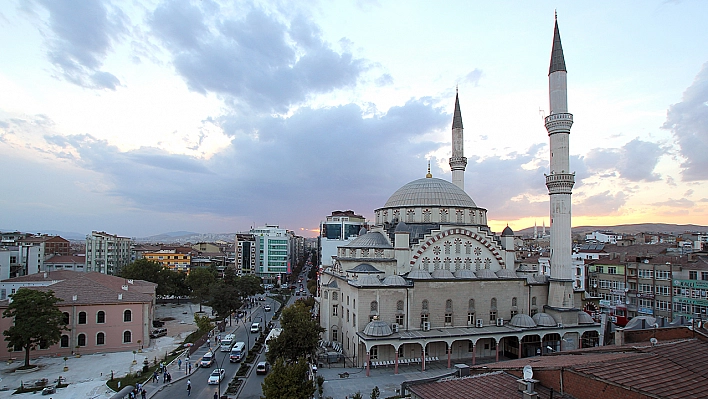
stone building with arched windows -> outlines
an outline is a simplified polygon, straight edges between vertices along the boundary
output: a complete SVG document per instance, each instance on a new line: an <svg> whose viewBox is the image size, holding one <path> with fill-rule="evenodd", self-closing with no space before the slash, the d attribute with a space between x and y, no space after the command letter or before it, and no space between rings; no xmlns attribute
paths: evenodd
<svg viewBox="0 0 708 399"><path fill-rule="evenodd" d="M429 361L475 364L478 358L518 358L600 344L600 326L573 304L580 303L580 292L572 293L572 282L567 275L573 263L561 264L552 257L551 276L538 275L515 267L514 232L508 227L498 236L487 226L487 210L478 206L464 190L464 172L467 161L463 153L463 129L459 99L457 95L452 124L452 182L432 177L429 170L425 177L406 184L392 194L384 206L375 210L375 220L369 232L363 229L357 238L338 248L333 265L322 271L319 283L320 322L325 329L323 340L337 348L362 368L391 366L397 374L399 365L414 364L424 370ZM570 189L566 180L575 178L565 167L562 174L546 176L552 204L561 200L564 206L551 207L551 218L568 224L568 237L564 237L563 226L556 226L555 237L551 236L551 248L560 254L569 238L569 211L565 220L565 204L569 207ZM556 23L550 73L552 110L559 96L554 90L565 87L565 66ZM553 148L556 134L569 134L570 124L558 124L573 116L561 109L564 113L552 114L545 120ZM564 158L560 150L555 157ZM556 193L564 197L554 199Z"/></svg>

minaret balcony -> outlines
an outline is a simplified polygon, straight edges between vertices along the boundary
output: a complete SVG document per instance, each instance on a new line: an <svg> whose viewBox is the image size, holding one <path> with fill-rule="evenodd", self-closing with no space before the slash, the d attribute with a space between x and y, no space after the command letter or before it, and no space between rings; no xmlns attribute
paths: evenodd
<svg viewBox="0 0 708 399"><path fill-rule="evenodd" d="M453 169L463 169L466 167L467 163L467 158L465 157L451 157L449 160L449 164L452 170Z"/></svg>
<svg viewBox="0 0 708 399"><path fill-rule="evenodd" d="M574 173L555 173L550 175L546 175L546 185L549 191L549 194L572 194L572 188L574 185Z"/></svg>
<svg viewBox="0 0 708 399"><path fill-rule="evenodd" d="M569 133L573 123L573 115L570 113L556 113L550 115L545 118L545 126L549 135L556 133Z"/></svg>

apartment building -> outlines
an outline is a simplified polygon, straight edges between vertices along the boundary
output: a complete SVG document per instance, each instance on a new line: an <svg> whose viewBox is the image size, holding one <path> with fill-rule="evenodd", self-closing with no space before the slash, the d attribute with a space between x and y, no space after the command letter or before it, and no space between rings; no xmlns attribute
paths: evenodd
<svg viewBox="0 0 708 399"><path fill-rule="evenodd" d="M702 320L708 320L708 257L702 255L700 256L689 256L690 261L684 262L677 262L673 269L673 295L672 300L673 312L673 316L684 316L690 318L696 317Z"/></svg>
<svg viewBox="0 0 708 399"><path fill-rule="evenodd" d="M358 236L362 228L366 227L366 222L364 217L356 214L350 210L345 211L333 211L320 225L320 234L319 238L320 244L320 264L324 267L331 266L337 254L337 247L345 245Z"/></svg>
<svg viewBox="0 0 708 399"><path fill-rule="evenodd" d="M191 251L187 248L167 248L149 252L144 252L141 256L145 259L159 263L164 267L171 270L188 273L191 265Z"/></svg>
<svg viewBox="0 0 708 399"><path fill-rule="evenodd" d="M86 236L86 264L85 271L95 271L101 273L113 275L117 273L121 268L131 262L131 250L132 240L127 237L123 237L102 232L91 231L93 232Z"/></svg>
<svg viewBox="0 0 708 399"><path fill-rule="evenodd" d="M248 234L240 233L235 235L235 257L234 261L236 269L237 275L255 274L257 267L257 250L256 239L253 234Z"/></svg>
<svg viewBox="0 0 708 399"><path fill-rule="evenodd" d="M290 273L290 238L291 234L285 229L281 229L278 225L266 225L249 231L256 238L257 253L257 263L256 274L264 279L265 283L275 283L278 279L282 279L286 274Z"/></svg>

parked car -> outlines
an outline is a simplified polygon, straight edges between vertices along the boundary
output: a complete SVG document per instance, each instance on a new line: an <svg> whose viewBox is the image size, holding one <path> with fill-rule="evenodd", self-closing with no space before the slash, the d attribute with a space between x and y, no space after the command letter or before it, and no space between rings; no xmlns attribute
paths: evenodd
<svg viewBox="0 0 708 399"><path fill-rule="evenodd" d="M212 371L212 372L209 377L208 381L208 385L219 384L223 378L225 374L225 370L222 368L217 368Z"/></svg>
<svg viewBox="0 0 708 399"><path fill-rule="evenodd" d="M156 338L161 337L167 335L167 329L165 328L156 328L151 331L149 335L151 339L152 338Z"/></svg>
<svg viewBox="0 0 708 399"><path fill-rule="evenodd" d="M256 374L267 374L269 370L269 365L267 362L263 361L257 364L256 370Z"/></svg>
<svg viewBox="0 0 708 399"><path fill-rule="evenodd" d="M215 362L213 354L210 350L209 352L208 352L204 355L200 361L199 366L208 368L212 366Z"/></svg>

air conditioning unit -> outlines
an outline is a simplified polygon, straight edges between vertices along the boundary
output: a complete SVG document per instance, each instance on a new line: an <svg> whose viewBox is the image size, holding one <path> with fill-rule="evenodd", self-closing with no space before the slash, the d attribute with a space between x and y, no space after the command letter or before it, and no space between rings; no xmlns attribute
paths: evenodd
<svg viewBox="0 0 708 399"><path fill-rule="evenodd" d="M423 331L429 331L430 329L430 322L424 322L423 321L422 326Z"/></svg>
<svg viewBox="0 0 708 399"><path fill-rule="evenodd" d="M557 326L559 328L563 328L563 324L562 323L558 323Z"/></svg>
<svg viewBox="0 0 708 399"><path fill-rule="evenodd" d="M391 327L392 331L392 332L397 333L399 329L399 325L395 323L393 323Z"/></svg>
<svg viewBox="0 0 708 399"><path fill-rule="evenodd" d="M484 325L484 321L481 319L477 319L476 322L476 327L479 328L483 327Z"/></svg>
<svg viewBox="0 0 708 399"><path fill-rule="evenodd" d="M497 326L503 326L504 324L504 319L502 318L497 318L496 323Z"/></svg>

